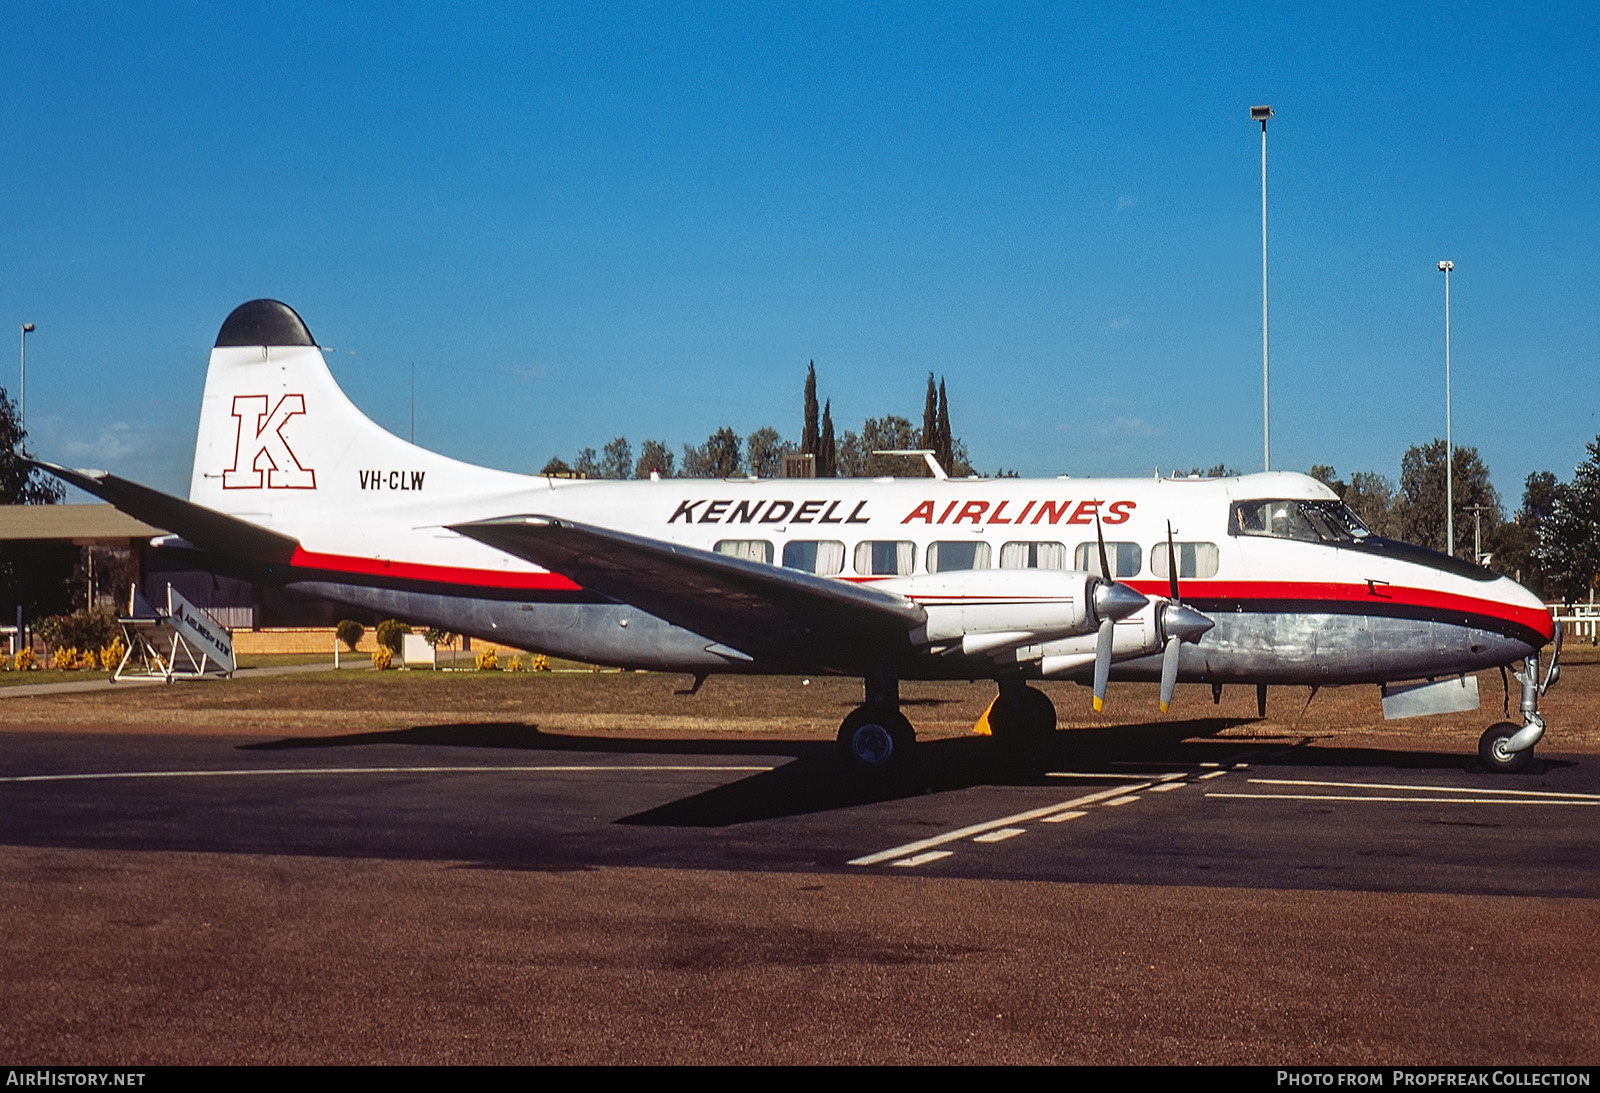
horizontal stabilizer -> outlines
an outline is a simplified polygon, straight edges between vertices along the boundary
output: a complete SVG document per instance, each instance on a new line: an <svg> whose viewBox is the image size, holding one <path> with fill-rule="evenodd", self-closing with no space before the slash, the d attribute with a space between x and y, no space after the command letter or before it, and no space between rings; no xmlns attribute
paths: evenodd
<svg viewBox="0 0 1600 1093"><path fill-rule="evenodd" d="M110 503L123 512L182 537L198 549L272 561L288 561L298 546L296 539L99 470L75 470L31 459L32 465Z"/></svg>
<svg viewBox="0 0 1600 1093"><path fill-rule="evenodd" d="M626 602L660 618L747 653L824 663L843 669L857 668L871 660L910 649L909 632L927 620L923 608L894 593L649 538L543 516L525 515L453 525L452 530L563 575L587 589Z"/></svg>

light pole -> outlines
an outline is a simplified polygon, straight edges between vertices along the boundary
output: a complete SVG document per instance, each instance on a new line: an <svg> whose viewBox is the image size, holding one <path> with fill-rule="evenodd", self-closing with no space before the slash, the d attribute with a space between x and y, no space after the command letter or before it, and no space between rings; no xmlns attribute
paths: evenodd
<svg viewBox="0 0 1600 1093"><path fill-rule="evenodd" d="M1259 121L1261 126L1261 203L1262 243L1262 346L1263 368L1263 428L1264 470L1270 471L1270 427L1268 365L1267 220L1267 121L1275 113L1270 105L1252 106L1250 113L1253 120Z"/></svg>
<svg viewBox="0 0 1600 1093"><path fill-rule="evenodd" d="M35 323L28 322L21 325L20 342L20 369L21 373L19 395L19 428L25 432L26 381L26 343L27 335L36 329Z"/></svg>
<svg viewBox="0 0 1600 1093"><path fill-rule="evenodd" d="M1453 442L1451 430L1451 377L1450 354L1450 307L1449 288L1450 274L1453 269L1453 262L1449 260L1440 260L1437 267L1445 276L1445 384L1446 406L1446 505L1447 527L1447 553L1454 557L1455 549L1453 515Z"/></svg>

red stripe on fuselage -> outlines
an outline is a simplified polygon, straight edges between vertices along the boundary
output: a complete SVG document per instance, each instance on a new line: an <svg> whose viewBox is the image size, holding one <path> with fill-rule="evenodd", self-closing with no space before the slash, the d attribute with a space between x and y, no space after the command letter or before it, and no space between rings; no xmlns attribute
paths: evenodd
<svg viewBox="0 0 1600 1093"><path fill-rule="evenodd" d="M520 572L474 569L310 552L298 547L289 561L292 567L355 575L424 582L452 586L537 591L579 591L579 586L564 576L550 572Z"/></svg>
<svg viewBox="0 0 1600 1093"><path fill-rule="evenodd" d="M1185 599L1270 600L1290 600L1336 602L1346 605L1370 606L1375 614L1382 614L1384 606L1408 606L1491 616L1526 627L1549 640L1553 638L1553 619L1547 610L1517 606L1500 601L1428 589L1396 585L1382 585L1382 594L1375 594L1368 585L1322 582L1185 580L1181 582L1180 591ZM1125 583L1146 595L1165 596L1169 590L1166 581L1133 581Z"/></svg>

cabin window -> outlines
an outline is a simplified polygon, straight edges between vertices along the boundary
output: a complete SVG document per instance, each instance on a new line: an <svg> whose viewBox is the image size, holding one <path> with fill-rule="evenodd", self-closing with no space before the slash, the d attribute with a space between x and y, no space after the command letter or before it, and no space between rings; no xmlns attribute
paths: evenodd
<svg viewBox="0 0 1600 1093"><path fill-rule="evenodd" d="M1109 542L1105 543L1108 560L1114 572L1111 576L1118 579L1134 577L1140 572L1142 561L1142 550L1136 542ZM1103 576L1099 560L1099 545L1096 541L1081 543L1076 547L1074 558L1074 568Z"/></svg>
<svg viewBox="0 0 1600 1093"><path fill-rule="evenodd" d="M990 547L988 543L975 540L962 541L941 541L932 543L927 547L926 566L929 573L990 568Z"/></svg>
<svg viewBox="0 0 1600 1093"><path fill-rule="evenodd" d="M1008 542L1002 546L1000 556L1000 567L1004 569L1041 569L1064 570L1069 568L1066 544L1055 542Z"/></svg>
<svg viewBox="0 0 1600 1093"><path fill-rule="evenodd" d="M723 540L716 543L714 549L716 553L769 564L773 563L774 549L772 542L764 540Z"/></svg>
<svg viewBox="0 0 1600 1093"><path fill-rule="evenodd" d="M906 575L914 572L915 554L915 543L908 541L864 541L856 545L854 555L855 569L858 574L872 576L885 576Z"/></svg>
<svg viewBox="0 0 1600 1093"><path fill-rule="evenodd" d="M1219 567L1219 551L1216 544L1208 542L1174 542L1172 546L1178 565L1178 576L1182 579L1192 578L1203 579L1215 576ZM1154 576L1161 579L1167 579L1169 575L1168 556L1168 544L1162 541L1151 548L1151 568Z"/></svg>
<svg viewBox="0 0 1600 1093"><path fill-rule="evenodd" d="M845 549L843 542L833 541L793 540L786 543L783 549L783 567L821 575L834 575L840 573L844 567Z"/></svg>

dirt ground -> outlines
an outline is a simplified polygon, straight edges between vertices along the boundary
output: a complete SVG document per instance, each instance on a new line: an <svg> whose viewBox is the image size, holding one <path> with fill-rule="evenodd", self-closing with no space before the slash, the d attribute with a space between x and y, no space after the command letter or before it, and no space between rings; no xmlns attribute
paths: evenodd
<svg viewBox="0 0 1600 1093"><path fill-rule="evenodd" d="M67 731L303 735L368 732L427 725L506 723L536 725L542 732L626 736L746 737L806 740L832 739L842 718L861 700L861 681L842 677L713 676L696 695L682 694L691 680L681 675L614 671L538 673L346 670L272 676L241 675L230 681L121 685L47 695L0 698L0 730L53 728ZM1215 706L1208 685L1180 685L1169 715L1159 713L1155 684L1112 684L1105 713L1093 714L1086 686L1052 681L1039 685L1053 700L1064 732L1206 718L1213 735L1247 740L1350 745L1415 744L1472 754L1484 728L1509 714L1514 721L1520 691L1512 678L1508 696L1496 670L1480 674L1481 710L1384 722L1377 687L1270 688L1266 719L1257 719L1254 687L1227 687ZM1557 750L1600 751L1600 650L1585 644L1564 649L1561 679L1540 701L1548 728L1543 747ZM901 686L905 711L922 737L935 739L969 733L994 695L993 685L982 682L907 682Z"/></svg>

